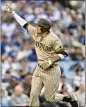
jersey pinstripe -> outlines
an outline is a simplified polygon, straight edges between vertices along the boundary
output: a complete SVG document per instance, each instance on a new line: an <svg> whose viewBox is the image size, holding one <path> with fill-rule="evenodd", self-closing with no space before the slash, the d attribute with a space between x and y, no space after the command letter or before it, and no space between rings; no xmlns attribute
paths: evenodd
<svg viewBox="0 0 86 107"><path fill-rule="evenodd" d="M59 62L55 63L55 66L52 67L52 68L44 70L45 69L43 69L38 65L36 68L32 77L32 84L30 96L30 106L38 106L40 105L38 96L40 95L41 91L41 90L44 84L45 90L45 97L47 101L53 102L53 101L55 102L62 101L62 100L64 96L65 95L59 94L57 93L60 79L61 72L59 66L56 66L56 64ZM63 46L61 40L52 32L50 32L46 35L37 35L36 30L35 28L30 25L27 28L28 33L30 34L35 41L35 48L38 60L39 65L40 64L45 62L44 61L51 59L51 56L53 59L55 55L57 55L56 51L57 53L62 47L63 49Z"/></svg>
<svg viewBox="0 0 86 107"><path fill-rule="evenodd" d="M30 24L27 28L27 31L32 37L35 41L35 48L38 60L38 63L40 63L40 61L48 60L50 58L55 56L56 55L56 51L57 53L62 47L63 49L63 46L61 40L52 32L51 32L43 37L41 36L43 35L37 35L35 27L34 27L31 25Z"/></svg>

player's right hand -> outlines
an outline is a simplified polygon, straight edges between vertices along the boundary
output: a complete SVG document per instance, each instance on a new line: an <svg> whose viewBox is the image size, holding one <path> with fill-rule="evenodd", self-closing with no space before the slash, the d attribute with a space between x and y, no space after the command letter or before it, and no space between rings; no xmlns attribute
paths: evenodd
<svg viewBox="0 0 86 107"><path fill-rule="evenodd" d="M48 60L46 62L46 60L42 62L39 62L41 63L37 65L40 65L38 66L45 70L49 68L52 64L53 63L50 64Z"/></svg>
<svg viewBox="0 0 86 107"><path fill-rule="evenodd" d="M6 11L12 13L14 11L11 5L9 4L7 4L6 7Z"/></svg>

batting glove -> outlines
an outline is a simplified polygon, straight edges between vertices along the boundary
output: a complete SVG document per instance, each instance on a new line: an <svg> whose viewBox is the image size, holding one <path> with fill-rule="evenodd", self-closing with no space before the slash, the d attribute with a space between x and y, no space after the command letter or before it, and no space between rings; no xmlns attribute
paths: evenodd
<svg viewBox="0 0 86 107"><path fill-rule="evenodd" d="M40 67L45 70L49 68L49 67L53 65L52 64L51 60L47 60L49 61L43 61L42 63L38 64L39 66Z"/></svg>
<svg viewBox="0 0 86 107"><path fill-rule="evenodd" d="M7 12L12 13L14 12L14 10L10 4L7 4L6 9Z"/></svg>

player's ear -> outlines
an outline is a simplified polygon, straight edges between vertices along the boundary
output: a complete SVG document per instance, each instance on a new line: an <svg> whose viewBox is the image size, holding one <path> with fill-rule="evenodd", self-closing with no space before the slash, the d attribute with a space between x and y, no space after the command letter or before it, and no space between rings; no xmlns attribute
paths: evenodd
<svg viewBox="0 0 86 107"><path fill-rule="evenodd" d="M43 33L47 32L48 30L42 27L40 28Z"/></svg>
<svg viewBox="0 0 86 107"><path fill-rule="evenodd" d="M41 26L40 30L43 32L44 32L44 30Z"/></svg>

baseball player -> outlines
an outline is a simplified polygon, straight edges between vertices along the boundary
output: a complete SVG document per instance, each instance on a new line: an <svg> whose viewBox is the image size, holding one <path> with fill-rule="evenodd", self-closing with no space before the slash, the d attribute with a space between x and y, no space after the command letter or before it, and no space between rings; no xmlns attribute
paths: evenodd
<svg viewBox="0 0 86 107"><path fill-rule="evenodd" d="M58 62L59 61L65 57L67 56L67 55L66 51L65 51L61 41L54 33L50 31L51 25L51 21L47 19L42 18L38 20L39 21L35 23L34 26L33 26L28 23L18 15L17 14L13 9L10 4L8 4L6 10L11 13L18 23L27 30L27 32L31 35L35 42L35 48L38 60L38 64L34 72L32 79L32 86L30 96L30 106L40 106L39 97L39 96L41 92L42 87L43 88L44 85L45 89L45 97L47 101L52 102L60 102L58 101L69 102L72 106L73 107L78 107L78 102L76 96L72 93L67 95L59 94L57 91L59 86L60 76L61 72L59 67Z"/></svg>

